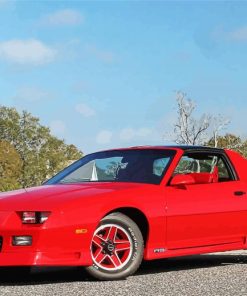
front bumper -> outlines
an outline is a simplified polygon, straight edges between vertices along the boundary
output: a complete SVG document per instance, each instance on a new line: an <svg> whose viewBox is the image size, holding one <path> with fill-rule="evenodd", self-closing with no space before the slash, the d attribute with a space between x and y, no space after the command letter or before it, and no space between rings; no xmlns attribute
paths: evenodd
<svg viewBox="0 0 247 296"><path fill-rule="evenodd" d="M86 260L86 256L79 252L65 253L60 253L36 252L30 251L28 252L0 252L0 266L88 266L92 264L91 259Z"/></svg>

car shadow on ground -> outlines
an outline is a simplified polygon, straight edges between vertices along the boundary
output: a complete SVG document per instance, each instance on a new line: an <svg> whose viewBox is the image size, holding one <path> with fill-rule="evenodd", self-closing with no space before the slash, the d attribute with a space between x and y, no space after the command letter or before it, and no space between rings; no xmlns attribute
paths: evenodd
<svg viewBox="0 0 247 296"><path fill-rule="evenodd" d="M204 255L199 255L180 257L163 259L161 260L156 260L143 262L140 269L137 271L136 275L154 274L166 272L170 272L174 271L195 269L206 268L218 267L228 265L247 264L247 257L246 255L212 254L208 254Z"/></svg>
<svg viewBox="0 0 247 296"><path fill-rule="evenodd" d="M11 286L34 285L73 282L86 282L93 281L82 268L72 267L32 267L31 269L23 267L0 267L0 286ZM223 255L212 254L208 255L202 255L173 258L143 262L140 268L134 276L138 276L183 270L189 270L193 269L218 267L226 265L247 264L247 256L243 255Z"/></svg>

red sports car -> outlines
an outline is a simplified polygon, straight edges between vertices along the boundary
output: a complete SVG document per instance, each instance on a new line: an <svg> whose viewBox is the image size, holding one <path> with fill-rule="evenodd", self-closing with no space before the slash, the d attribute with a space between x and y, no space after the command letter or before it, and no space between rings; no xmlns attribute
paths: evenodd
<svg viewBox="0 0 247 296"><path fill-rule="evenodd" d="M125 278L135 272L143 260L149 260L170 257L247 248L247 161L235 152L221 149L191 146L161 147L137 147L99 152L85 156L46 182L43 186L4 193L0 193L0 266L84 266L91 275L102 280L112 280Z"/></svg>

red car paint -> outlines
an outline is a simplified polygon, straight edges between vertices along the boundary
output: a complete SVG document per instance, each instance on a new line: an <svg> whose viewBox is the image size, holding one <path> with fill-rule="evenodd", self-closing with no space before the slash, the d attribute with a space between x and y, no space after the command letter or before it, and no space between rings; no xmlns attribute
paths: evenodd
<svg viewBox="0 0 247 296"><path fill-rule="evenodd" d="M239 249L246 249L247 225L247 174L247 161L235 152L227 150L221 152L228 158L236 174L236 179L231 181L206 184L193 184L181 186L170 186L169 182L176 167L185 150L180 147L138 147L137 149L165 149L175 150L176 154L165 175L159 185L132 183L105 182L62 185L48 185L22 190L13 191L0 194L0 235L3 241L0 253L0 266L35 265L77 265L87 266L92 265L90 246L93 234L101 219L111 212L124 208L136 209L146 217L148 224L148 234L145 246L144 259L148 260L169 257ZM46 222L40 225L34 225L22 224L19 213L23 211L48 211L52 213ZM33 242L31 246L12 246L12 236L27 235L32 236ZM243 192L238 196L235 192Z"/></svg>

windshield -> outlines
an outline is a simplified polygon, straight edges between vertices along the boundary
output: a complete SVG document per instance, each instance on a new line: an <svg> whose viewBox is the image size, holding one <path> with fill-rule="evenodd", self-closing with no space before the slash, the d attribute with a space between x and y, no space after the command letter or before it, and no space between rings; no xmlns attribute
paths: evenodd
<svg viewBox="0 0 247 296"><path fill-rule="evenodd" d="M159 184L161 181L163 176L169 165L171 160L176 151L170 150L144 149L140 149L136 150L117 150L94 153L84 157L67 168L45 183L46 184L69 184L87 182L131 182L142 183Z"/></svg>

